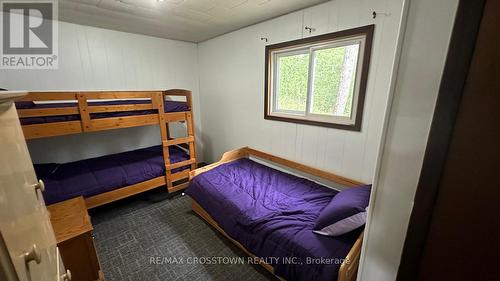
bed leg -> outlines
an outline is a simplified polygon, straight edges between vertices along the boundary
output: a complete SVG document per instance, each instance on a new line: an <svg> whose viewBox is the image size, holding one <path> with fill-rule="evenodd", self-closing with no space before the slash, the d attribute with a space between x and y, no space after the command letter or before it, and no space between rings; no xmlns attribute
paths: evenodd
<svg viewBox="0 0 500 281"><path fill-rule="evenodd" d="M357 273L359 265L363 236L364 232L361 232L358 238L341 265L339 272L337 281L356 281Z"/></svg>

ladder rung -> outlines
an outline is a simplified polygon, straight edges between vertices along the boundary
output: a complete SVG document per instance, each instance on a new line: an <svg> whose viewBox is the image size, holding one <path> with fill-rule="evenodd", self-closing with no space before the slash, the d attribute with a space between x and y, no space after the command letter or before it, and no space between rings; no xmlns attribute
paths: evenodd
<svg viewBox="0 0 500 281"><path fill-rule="evenodd" d="M186 188L188 187L189 182L184 182L186 183L182 183L168 188L169 193L175 192Z"/></svg>
<svg viewBox="0 0 500 281"><path fill-rule="evenodd" d="M162 116L164 116L164 121L167 122L176 122L185 121L186 119L186 114L183 112L169 112L171 113L166 113Z"/></svg>
<svg viewBox="0 0 500 281"><path fill-rule="evenodd" d="M163 146L171 146L185 143L194 142L194 138L193 136L189 136L187 137L181 138L177 138L169 140L163 141Z"/></svg>
<svg viewBox="0 0 500 281"><path fill-rule="evenodd" d="M171 175L171 179L172 181L176 181L187 178L189 177L189 173L190 171L188 168L187 170L179 171L181 172L174 173Z"/></svg>
<svg viewBox="0 0 500 281"><path fill-rule="evenodd" d="M175 163L171 164L165 166L167 170L170 170L185 166L187 166L196 163L196 159L195 158L191 158L191 159L180 162Z"/></svg>

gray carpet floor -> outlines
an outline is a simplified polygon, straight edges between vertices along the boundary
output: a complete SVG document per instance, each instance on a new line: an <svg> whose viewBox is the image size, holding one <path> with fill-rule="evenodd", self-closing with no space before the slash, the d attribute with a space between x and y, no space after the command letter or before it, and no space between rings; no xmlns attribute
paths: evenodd
<svg viewBox="0 0 500 281"><path fill-rule="evenodd" d="M221 259L218 257L246 258L245 254L234 246L190 210L190 197L177 195L172 198L156 202L164 194L162 190L156 190L136 196L95 209L90 212L94 229L95 243L100 262L107 281L119 281L128 280L132 281L143 280L151 281L162 280L275 280L272 275L259 266L246 263L227 263L209 264L208 259ZM193 257L202 257L207 259L196 262Z"/></svg>

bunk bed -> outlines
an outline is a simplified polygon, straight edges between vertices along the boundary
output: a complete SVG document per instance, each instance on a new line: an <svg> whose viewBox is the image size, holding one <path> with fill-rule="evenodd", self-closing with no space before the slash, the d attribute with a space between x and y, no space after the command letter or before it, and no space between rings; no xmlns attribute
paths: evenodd
<svg viewBox="0 0 500 281"><path fill-rule="evenodd" d="M84 196L89 209L158 187L166 185L169 193L186 188L190 170L196 169L196 153L191 91L173 88L165 91L104 91L82 92L31 92L15 103L26 140L41 138L151 125L159 125L162 145L143 149L62 164L36 164L35 169L41 179L45 182L46 190L44 194L47 201L53 203L80 195ZM185 122L187 131L186 137L172 138L168 124L173 122ZM120 177L120 171L125 171Z"/></svg>

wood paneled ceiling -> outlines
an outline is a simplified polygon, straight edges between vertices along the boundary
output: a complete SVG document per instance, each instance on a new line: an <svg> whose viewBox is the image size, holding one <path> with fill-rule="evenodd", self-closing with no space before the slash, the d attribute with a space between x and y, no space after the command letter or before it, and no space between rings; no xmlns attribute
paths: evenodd
<svg viewBox="0 0 500 281"><path fill-rule="evenodd" d="M190 42L200 42L234 30L327 1L325 0L162 0L59 0L59 19L63 21L104 28Z"/></svg>

